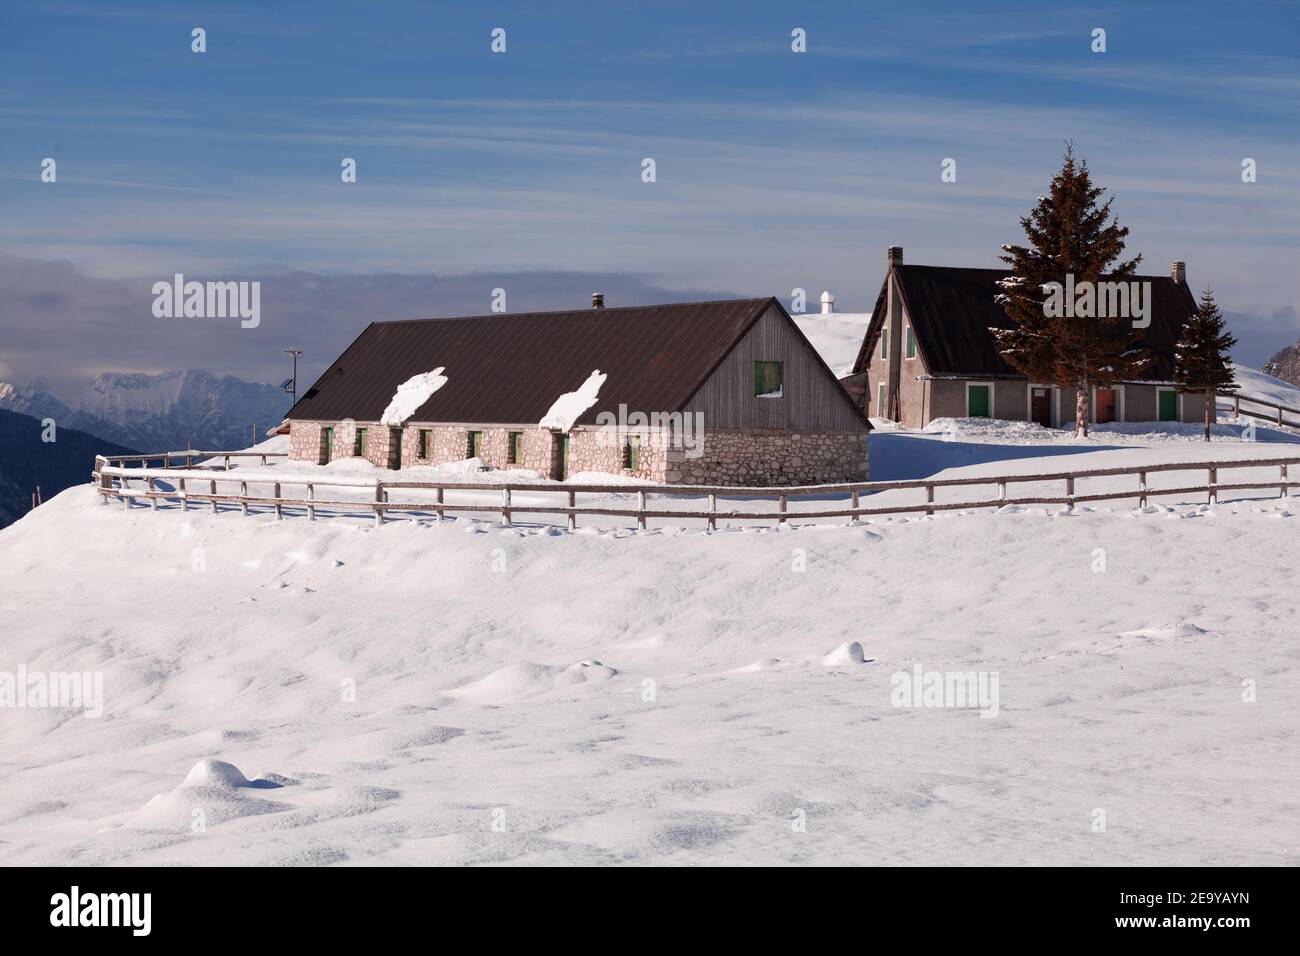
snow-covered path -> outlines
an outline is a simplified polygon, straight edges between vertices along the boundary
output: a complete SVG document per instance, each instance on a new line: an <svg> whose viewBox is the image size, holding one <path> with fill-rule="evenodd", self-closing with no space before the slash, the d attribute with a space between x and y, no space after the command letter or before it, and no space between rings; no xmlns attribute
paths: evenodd
<svg viewBox="0 0 1300 956"><path fill-rule="evenodd" d="M452 521L439 526L147 512L96 507L87 488L71 489L0 534L0 607L7 622L0 671L101 671L106 691L103 718L50 709L0 709L0 843L6 863L852 862L857 863L1289 863L1297 852L1300 768L1295 739L1300 660L1296 635L1296 520L1285 502L1168 510L991 513L788 530L555 532ZM996 718L969 709L892 707L892 674L923 669L997 674L1001 694ZM280 788L252 789L185 777L205 757L284 779ZM845 641L861 641L869 662L825 668L820 658ZM1255 703L1243 702L1243 681L1254 681Z"/></svg>

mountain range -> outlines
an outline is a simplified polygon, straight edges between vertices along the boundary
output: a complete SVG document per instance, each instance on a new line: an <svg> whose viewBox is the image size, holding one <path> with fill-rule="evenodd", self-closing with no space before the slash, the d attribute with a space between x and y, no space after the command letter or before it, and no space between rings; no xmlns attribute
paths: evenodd
<svg viewBox="0 0 1300 956"><path fill-rule="evenodd" d="M63 428L78 430L127 448L145 452L160 452L192 448L214 450L246 447L283 419L291 398L276 386L247 382L230 375L218 376L202 369L168 371L160 374L102 372L88 385L75 409L47 391L38 383L23 387L0 383L0 408L39 419L52 418Z"/></svg>

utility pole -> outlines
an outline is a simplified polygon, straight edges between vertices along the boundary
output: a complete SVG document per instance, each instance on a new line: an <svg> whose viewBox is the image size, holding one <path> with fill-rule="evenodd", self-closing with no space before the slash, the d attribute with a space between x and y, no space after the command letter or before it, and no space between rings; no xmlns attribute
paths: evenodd
<svg viewBox="0 0 1300 956"><path fill-rule="evenodd" d="M283 353L291 355L292 359L292 377L290 381L290 385L293 403L296 404L297 398L297 361L299 356L303 354L303 350L299 349L282 349Z"/></svg>

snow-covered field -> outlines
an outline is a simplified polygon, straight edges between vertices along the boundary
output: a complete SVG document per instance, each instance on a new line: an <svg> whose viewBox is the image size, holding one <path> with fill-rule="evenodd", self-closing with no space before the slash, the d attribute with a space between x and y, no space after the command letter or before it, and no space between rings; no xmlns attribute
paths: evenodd
<svg viewBox="0 0 1300 956"><path fill-rule="evenodd" d="M50 708L0 708L0 858L11 864L522 863L1232 864L1293 862L1300 832L1300 764L1295 739L1300 663L1295 512L1287 499L1076 509L1041 508L746 530L693 527L502 527L472 520L368 522L98 507L87 487L68 490L0 534L1 672L101 674L103 716ZM1047 445L883 432L871 438L876 477L1044 471L1085 463L1282 455L1292 444L1175 441L1118 447L1104 438ZM914 670L997 679L996 708L900 706L898 678Z"/></svg>

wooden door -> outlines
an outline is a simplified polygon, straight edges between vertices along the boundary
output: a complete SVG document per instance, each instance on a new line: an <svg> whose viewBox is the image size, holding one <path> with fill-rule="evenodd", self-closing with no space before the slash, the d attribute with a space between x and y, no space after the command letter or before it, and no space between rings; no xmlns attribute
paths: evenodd
<svg viewBox="0 0 1300 956"><path fill-rule="evenodd" d="M1116 392L1112 389L1096 389L1096 411L1095 418L1097 423L1107 423L1116 421Z"/></svg>
<svg viewBox="0 0 1300 956"><path fill-rule="evenodd" d="M1031 420L1043 426L1050 428L1052 424L1051 414L1050 389L1046 388L1032 387L1031 392Z"/></svg>

